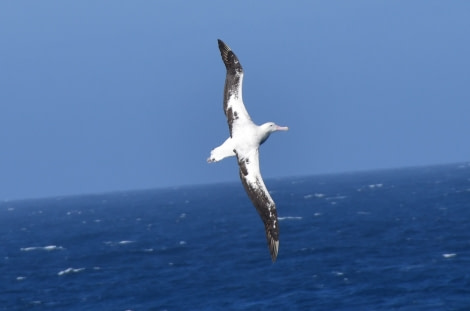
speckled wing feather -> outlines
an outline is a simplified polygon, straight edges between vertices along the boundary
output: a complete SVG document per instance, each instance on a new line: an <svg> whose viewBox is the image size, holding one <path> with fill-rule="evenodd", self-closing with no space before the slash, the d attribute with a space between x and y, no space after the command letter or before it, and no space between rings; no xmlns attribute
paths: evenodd
<svg viewBox="0 0 470 311"><path fill-rule="evenodd" d="M252 152L249 156L243 157L237 154L237 157L240 169L240 177L243 185L247 193L260 216L264 224L267 241L273 263L276 260L279 247L279 228L276 208L275 203L271 197L263 181L259 167L259 153L257 149L256 152Z"/></svg>
<svg viewBox="0 0 470 311"><path fill-rule="evenodd" d="M227 70L224 91L224 99L223 104L224 112L227 118L231 138L233 128L237 123L241 123L247 121L252 121L243 103L242 92L243 75L244 75L243 69L237 57L234 53L223 41L219 39L218 44L222 59Z"/></svg>

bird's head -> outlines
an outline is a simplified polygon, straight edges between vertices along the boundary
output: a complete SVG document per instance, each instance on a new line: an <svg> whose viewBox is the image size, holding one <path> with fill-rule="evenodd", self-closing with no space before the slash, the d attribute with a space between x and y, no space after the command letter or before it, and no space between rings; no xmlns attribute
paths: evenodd
<svg viewBox="0 0 470 311"><path fill-rule="evenodd" d="M288 129L288 127L278 125L273 122L268 122L264 124L263 123L262 127L266 127L269 132L271 133L277 131L287 131Z"/></svg>
<svg viewBox="0 0 470 311"><path fill-rule="evenodd" d="M288 129L288 127L280 126L276 124L273 122L267 122L260 126L260 127L262 134L262 138L260 144L264 143L267 139L271 133L278 131L287 131Z"/></svg>

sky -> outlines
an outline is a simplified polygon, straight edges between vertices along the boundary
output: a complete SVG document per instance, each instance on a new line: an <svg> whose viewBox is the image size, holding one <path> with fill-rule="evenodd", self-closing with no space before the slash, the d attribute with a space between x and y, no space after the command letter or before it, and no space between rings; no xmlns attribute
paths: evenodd
<svg viewBox="0 0 470 311"><path fill-rule="evenodd" d="M288 126L291 130L273 134L260 150L261 170L265 180L283 177L463 162L470 160L470 18L470 1L280 1L267 3L262 1L4 1L0 2L0 173L0 200L10 200L238 181L238 168L234 157L212 164L205 162L211 151L229 136L222 105L225 70L217 45L217 38L224 40L238 56L244 68L244 102L253 120L259 124L269 121Z"/></svg>

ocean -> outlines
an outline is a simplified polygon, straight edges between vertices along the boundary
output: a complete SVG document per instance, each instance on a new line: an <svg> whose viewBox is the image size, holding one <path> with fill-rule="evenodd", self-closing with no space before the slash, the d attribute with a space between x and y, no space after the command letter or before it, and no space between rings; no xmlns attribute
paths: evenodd
<svg viewBox="0 0 470 311"><path fill-rule="evenodd" d="M277 262L271 263L262 222L239 182L17 201L0 202L0 310L316 310L470 310L470 163L438 166L271 179L265 181L277 206L280 225L280 247Z"/></svg>

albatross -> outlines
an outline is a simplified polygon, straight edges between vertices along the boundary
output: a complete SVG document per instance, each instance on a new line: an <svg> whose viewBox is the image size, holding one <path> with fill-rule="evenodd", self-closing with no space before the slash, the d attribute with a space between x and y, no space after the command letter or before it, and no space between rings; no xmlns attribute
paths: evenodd
<svg viewBox="0 0 470 311"><path fill-rule="evenodd" d="M259 161L259 147L267 140L271 133L278 131L287 131L288 127L279 126L273 122L268 122L261 125L255 124L251 119L244 105L242 97L242 85L244 73L240 62L235 54L223 41L219 39L218 44L222 59L226 68L226 76L224 90L223 107L228 123L230 135L222 144L211 151L210 156L207 160L209 163L216 162L228 157L235 156L238 162L240 179L248 195L261 218L264 224L267 241L273 263L276 260L279 247L279 227L275 203L271 197L265 185L260 172Z"/></svg>

